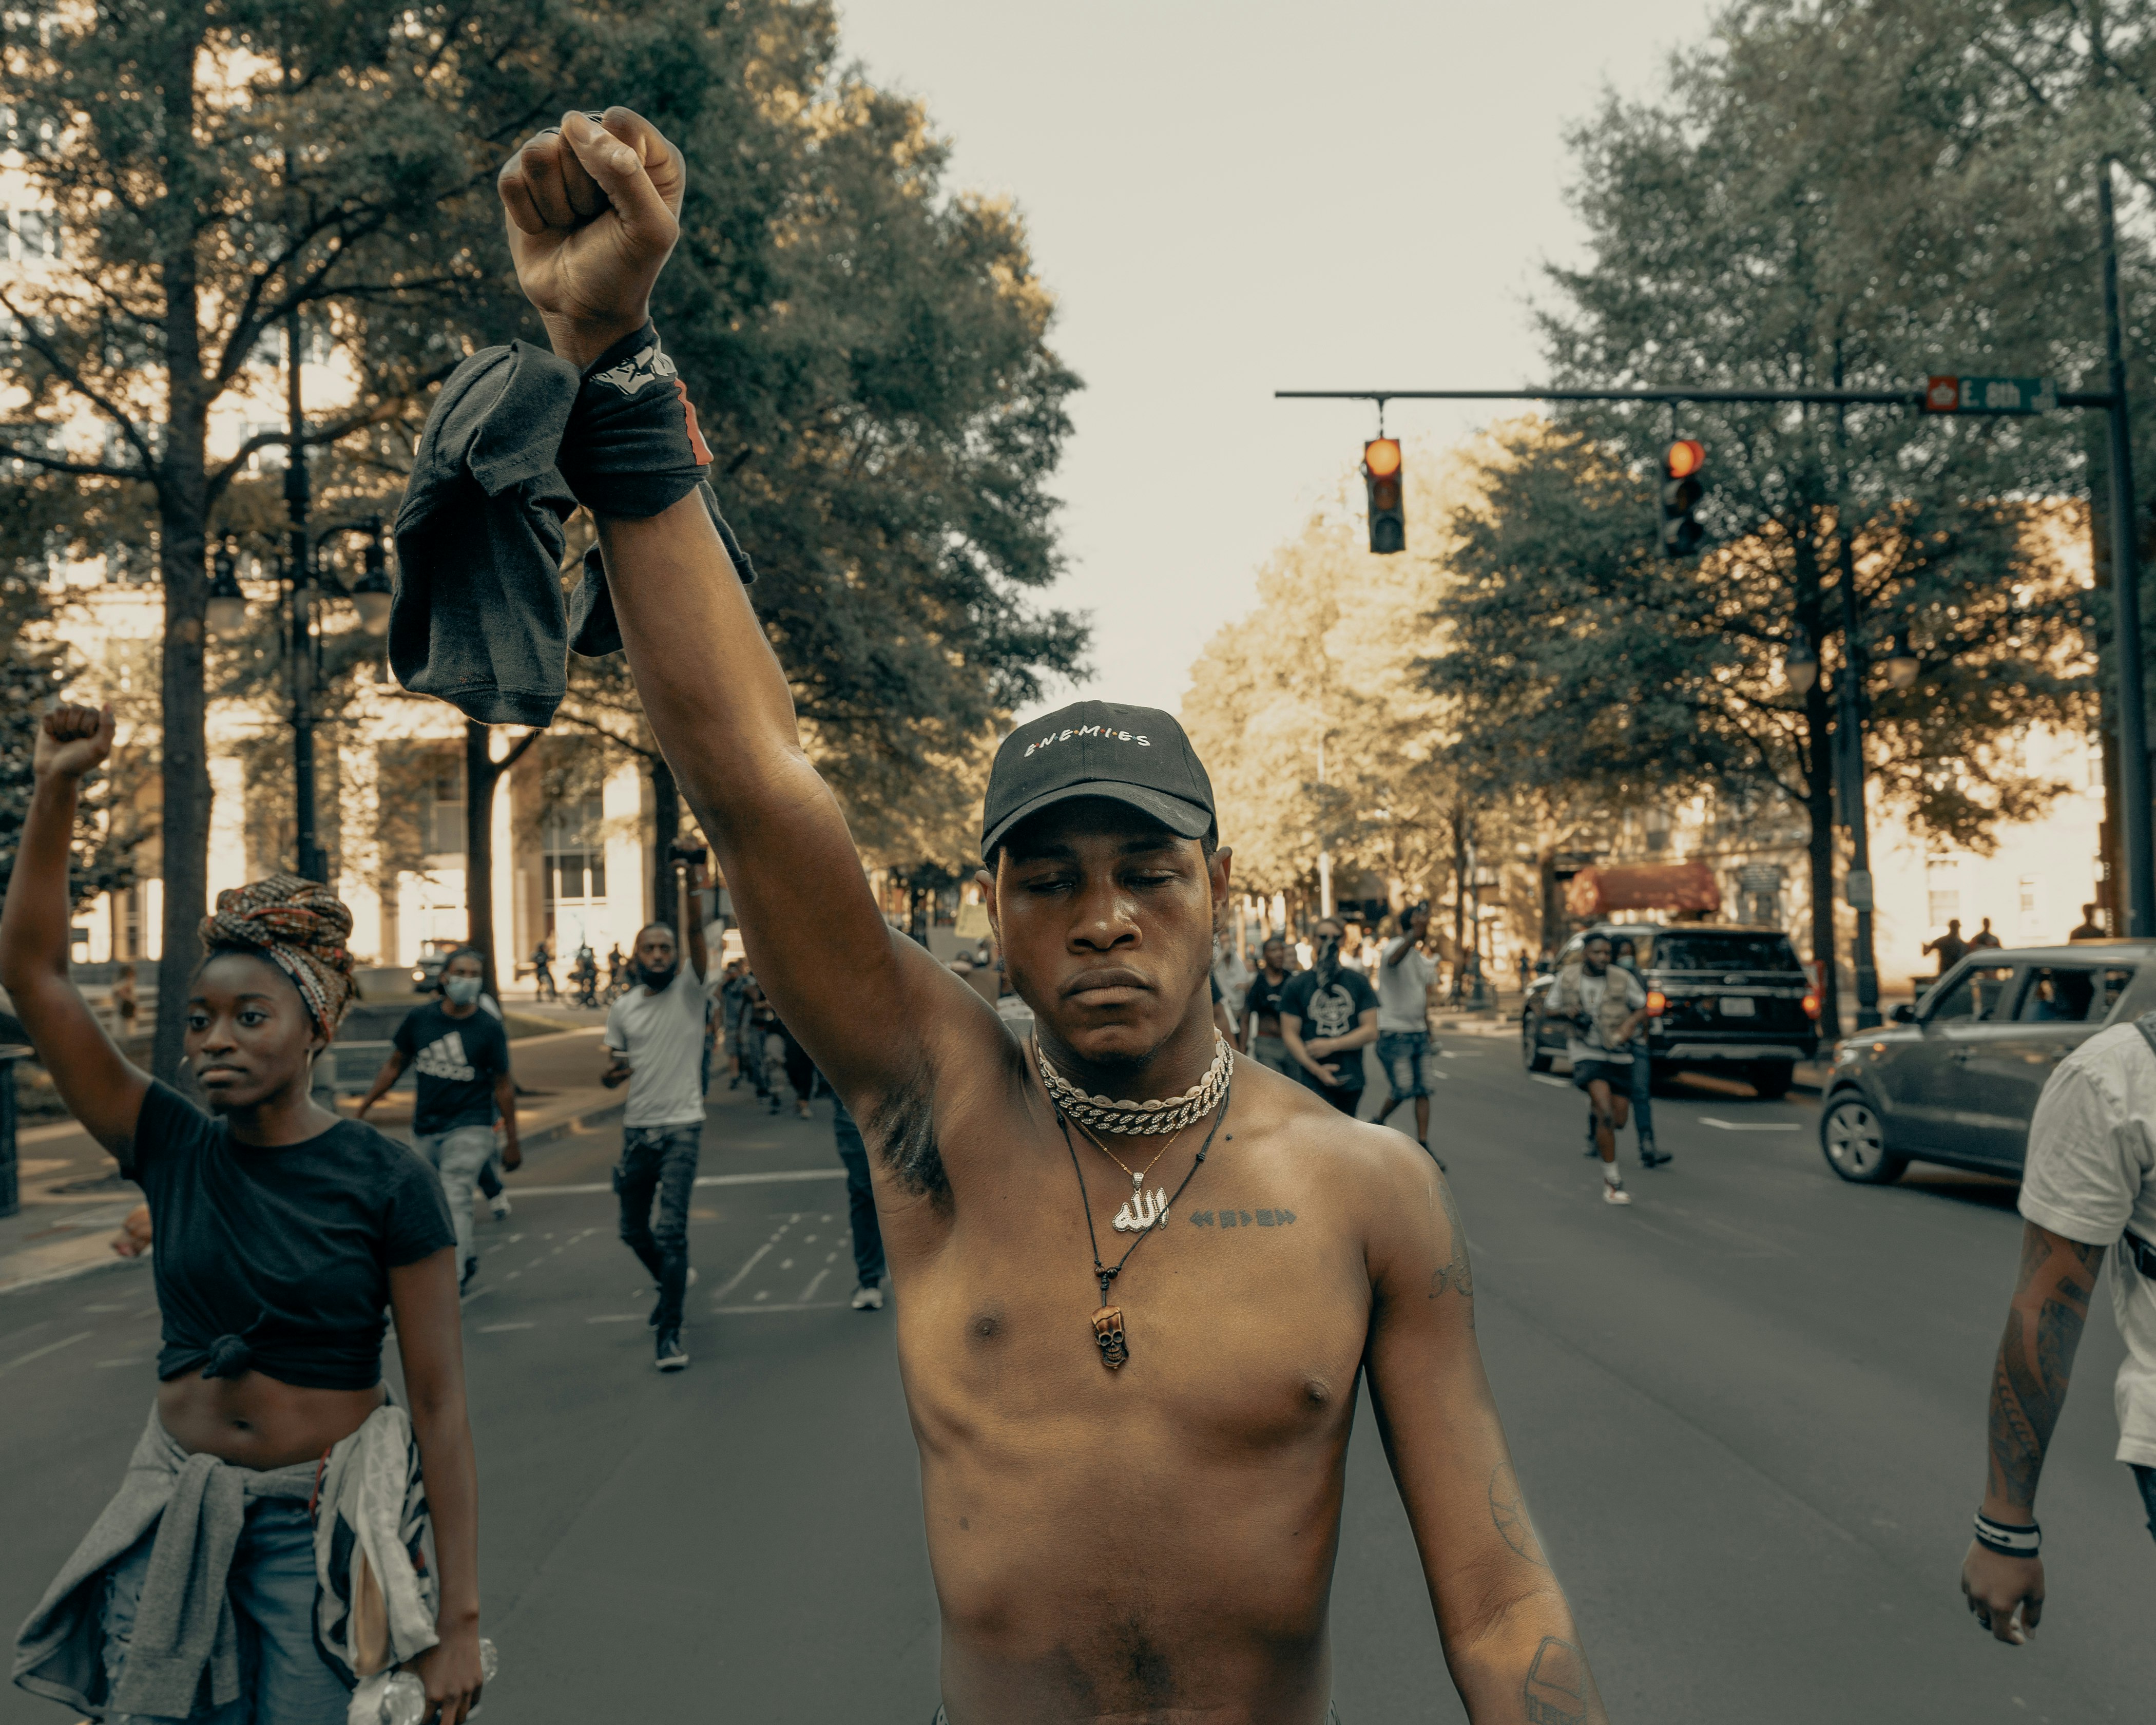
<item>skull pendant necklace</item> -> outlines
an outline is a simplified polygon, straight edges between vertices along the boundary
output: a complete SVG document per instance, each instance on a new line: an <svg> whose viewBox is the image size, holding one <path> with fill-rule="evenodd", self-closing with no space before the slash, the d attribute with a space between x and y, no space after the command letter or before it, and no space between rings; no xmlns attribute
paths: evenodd
<svg viewBox="0 0 2156 1725"><path fill-rule="evenodd" d="M1137 1230L1137 1236L1114 1266L1105 1266L1099 1254L1097 1237L1083 1173L1070 1132L1069 1121L1059 1106L1057 1117L1080 1188L1101 1304L1091 1317L1095 1341L1104 1366L1112 1373L1127 1363L1129 1356L1125 1316L1121 1307L1108 1302L1112 1285L1140 1245L1156 1229L1165 1226L1170 1206L1177 1201L1204 1163L1228 1108L1232 1086L1232 1077L1223 1091L1213 1122L1188 1172L1172 1195L1163 1193L1152 1220ZM1119 1217L1117 1228L1126 1225Z"/></svg>

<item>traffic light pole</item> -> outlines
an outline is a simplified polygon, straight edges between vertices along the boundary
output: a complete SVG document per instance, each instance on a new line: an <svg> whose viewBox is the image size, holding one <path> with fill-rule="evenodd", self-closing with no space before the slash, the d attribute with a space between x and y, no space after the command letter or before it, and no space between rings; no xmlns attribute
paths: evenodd
<svg viewBox="0 0 2156 1725"><path fill-rule="evenodd" d="M316 765L313 727L313 664L311 617L312 599L309 523L311 490L306 460L301 378L303 358L300 315L295 307L287 321L289 442L284 489L289 523L288 556L290 583L290 663L294 736L295 873L312 880L326 880L326 860L317 840Z"/></svg>
<svg viewBox="0 0 2156 1725"><path fill-rule="evenodd" d="M2109 424L2110 513L2122 799L2128 936L2156 938L2156 827L2152 827L2143 649L2141 641L2128 403L2121 333L2112 193L2107 159L2099 175L2099 213L2109 389L2102 392L2059 392L2058 407L2105 412ZM1394 400L1873 405L1925 409L1928 393L1921 388L1878 391L1678 389L1578 390L1533 388L1512 390L1280 390L1276 399L1363 400L1383 405Z"/></svg>

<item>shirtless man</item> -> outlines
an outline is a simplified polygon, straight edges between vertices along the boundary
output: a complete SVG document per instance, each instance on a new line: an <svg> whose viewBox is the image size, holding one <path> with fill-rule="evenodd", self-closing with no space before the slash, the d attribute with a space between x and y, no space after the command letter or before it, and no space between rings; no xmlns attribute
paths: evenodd
<svg viewBox="0 0 2156 1725"><path fill-rule="evenodd" d="M948 1724L1320 1725L1332 1691L1327 1612L1358 1374L1366 1369L1456 1684L1477 1724L1604 1719L1567 1604L1532 1530L1476 1346L1466 1238L1442 1173L1403 1137L1348 1120L1298 1086L1247 1061L1233 1065L1229 1095L1172 1137L1086 1131L1119 1099L1185 1098L1220 1064L1208 984L1213 907L1228 891L1230 856L1214 844L1210 786L1180 731L1165 713L1087 701L1005 741L988 797L983 882L1012 984L1036 1014L1039 1059L1091 1097L1051 1101L1039 1067L976 992L881 921L837 803L802 751L787 683L698 498L647 519L603 517L597 525L633 670L650 721L721 863L757 976L863 1128L898 1303L899 1361L921 1455L928 1548L942 1613L942 1694ZM575 112L518 150L500 177L518 275L559 353L582 367L643 326L649 290L676 238L685 163L648 121L616 107L598 125ZM1169 1214L1134 1235L1114 1228L1166 1192Z"/></svg>

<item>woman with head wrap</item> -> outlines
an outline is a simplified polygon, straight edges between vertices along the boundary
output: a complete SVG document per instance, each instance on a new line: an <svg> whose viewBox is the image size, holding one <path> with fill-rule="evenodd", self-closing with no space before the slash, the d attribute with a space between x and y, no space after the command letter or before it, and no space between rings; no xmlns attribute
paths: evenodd
<svg viewBox="0 0 2156 1725"><path fill-rule="evenodd" d="M458 1725L480 1693L475 1470L465 1400L454 1235L434 1171L403 1144L319 1108L310 1097L313 1058L332 1041L352 992L349 911L321 884L281 875L218 896L185 1004L185 1060L208 1111L126 1061L68 978L69 848L80 782L111 748L111 712L66 706L44 717L35 746L33 794L0 924L0 980L69 1111L145 1189L163 1336L155 1406L122 1487L18 1635L14 1677L24 1687L100 1717L212 1719L218 1725L342 1725L352 1687L401 1664L418 1674L439 1725ZM407 1481L382 1520L343 1534L363 1495L335 1487L387 1466ZM381 1378L387 1313L393 1312L410 1411L390 1402Z"/></svg>

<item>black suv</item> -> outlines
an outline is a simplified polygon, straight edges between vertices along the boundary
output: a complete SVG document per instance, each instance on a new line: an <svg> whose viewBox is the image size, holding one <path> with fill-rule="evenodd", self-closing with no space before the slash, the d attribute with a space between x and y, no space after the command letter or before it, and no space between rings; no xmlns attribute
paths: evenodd
<svg viewBox="0 0 2156 1725"><path fill-rule="evenodd" d="M1790 1089L1796 1062L1814 1059L1818 1049L1816 992L1786 936L1778 929L1698 923L1608 922L1573 935L1561 951L1558 968L1573 961L1589 935L1632 941L1648 1000L1647 1042L1657 1071L1696 1066L1749 1081L1763 1097L1780 1097ZM1522 1060L1530 1070L1543 1071L1565 1050L1568 1027L1541 1010L1555 977L1544 977L1530 986L1521 1022Z"/></svg>
<svg viewBox="0 0 2156 1725"><path fill-rule="evenodd" d="M2018 1176L2036 1101L2056 1064L2092 1036L2156 1007L2156 942L2114 938L2056 947L1974 951L1912 1006L1897 1006L1887 1027L1857 1033L1839 1043L1822 1097L1821 1146L1831 1167L1845 1179L1865 1183L1891 1183L1915 1159Z"/></svg>

